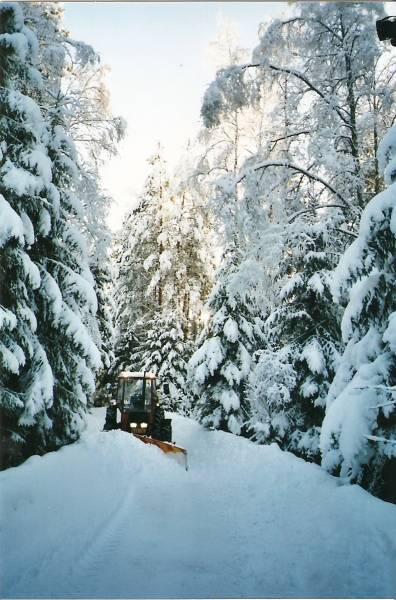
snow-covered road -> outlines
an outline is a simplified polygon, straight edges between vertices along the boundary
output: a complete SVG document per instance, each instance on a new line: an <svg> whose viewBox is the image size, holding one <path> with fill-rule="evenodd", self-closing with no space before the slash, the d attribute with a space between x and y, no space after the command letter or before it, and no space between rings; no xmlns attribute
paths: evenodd
<svg viewBox="0 0 396 600"><path fill-rule="evenodd" d="M276 446L261 447L226 433L205 431L197 424L181 417L174 417L174 439L189 450L189 472L155 447L144 445L132 436L119 432L100 433L104 410L95 408L89 427L80 442L44 457L33 457L20 467L0 473L1 503L1 597L68 598L154 598L367 597L390 597L396 594L396 506L377 500L356 486L344 486L318 468L279 450Z"/></svg>

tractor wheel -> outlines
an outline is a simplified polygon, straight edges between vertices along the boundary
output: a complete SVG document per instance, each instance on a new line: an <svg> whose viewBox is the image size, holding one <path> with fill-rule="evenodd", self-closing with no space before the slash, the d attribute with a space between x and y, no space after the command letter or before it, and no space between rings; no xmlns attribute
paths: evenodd
<svg viewBox="0 0 396 600"><path fill-rule="evenodd" d="M164 419L162 425L161 440L167 442L172 442L172 430L171 419Z"/></svg>
<svg viewBox="0 0 396 600"><path fill-rule="evenodd" d="M151 436L155 439L159 440L160 442L162 439L162 430L164 419L165 421L164 413L163 409L159 408L155 411L155 413L153 423Z"/></svg>
<svg viewBox="0 0 396 600"><path fill-rule="evenodd" d="M119 424L117 422L117 407L115 406L108 406L106 412L106 418L105 423L103 429L103 431L108 431L112 430L117 429L119 428Z"/></svg>

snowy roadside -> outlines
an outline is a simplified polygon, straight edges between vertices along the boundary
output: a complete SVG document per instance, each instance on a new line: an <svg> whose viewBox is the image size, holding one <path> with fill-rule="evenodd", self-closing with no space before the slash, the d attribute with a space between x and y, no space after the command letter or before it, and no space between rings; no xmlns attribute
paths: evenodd
<svg viewBox="0 0 396 600"><path fill-rule="evenodd" d="M227 433L204 431L196 422L174 415L175 440L189 450L189 472L156 448L142 444L132 436L118 431L101 433L104 409L94 409L87 431L79 442L43 457L33 457L21 466L0 473L2 523L0 537L2 553L1 596L33 598L112 598L321 597L391 597L396 591L396 507L374 498L356 486L346 487L320 469L279 450L277 446L257 446Z"/></svg>

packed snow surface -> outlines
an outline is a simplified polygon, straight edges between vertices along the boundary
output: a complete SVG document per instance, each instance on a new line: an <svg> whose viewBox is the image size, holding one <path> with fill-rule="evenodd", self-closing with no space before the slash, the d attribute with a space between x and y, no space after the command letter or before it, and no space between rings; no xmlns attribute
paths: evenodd
<svg viewBox="0 0 396 600"><path fill-rule="evenodd" d="M145 445L131 435L119 431L101 432L105 409L94 409L87 431L79 442L43 457L33 457L19 467L2 472L0 478L2 500L0 546L2 550L1 597L16 598L161 598L360 597L394 597L396 590L396 506L377 500L356 486L346 486L320 469L280 450L276 445L259 446L230 434L203 430L197 423L178 416L173 417L174 439L189 450L189 471L155 447Z"/></svg>

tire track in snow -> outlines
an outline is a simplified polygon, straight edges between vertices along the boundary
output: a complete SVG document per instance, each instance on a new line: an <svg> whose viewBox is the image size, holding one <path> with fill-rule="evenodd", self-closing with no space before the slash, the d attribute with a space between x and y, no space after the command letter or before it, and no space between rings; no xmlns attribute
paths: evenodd
<svg viewBox="0 0 396 600"><path fill-rule="evenodd" d="M128 488L119 492L123 496L101 519L87 539L87 536L79 543L73 537L73 532L65 526L65 535L60 534L59 542L56 546L52 545L31 568L26 569L22 574L18 572L11 583L7 585L7 597L31 597L36 598L40 589L40 597L46 598L67 597L79 597L74 582L80 580L80 576L90 569L90 565L98 563L103 563L102 555L106 557L117 544L121 530L121 526L136 489L130 483ZM86 521L89 525L89 504L84 507L86 515ZM66 568L62 568L64 564Z"/></svg>
<svg viewBox="0 0 396 600"><path fill-rule="evenodd" d="M64 597L81 597L85 596L92 585L97 578L98 574L102 574L102 570L105 565L109 564L108 558L112 555L118 547L123 535L123 525L128 516L128 510L131 504L136 491L135 486L130 484L119 503L106 519L96 528L95 532L85 544L75 562L68 570L64 580L67 584L64 588L62 585L62 593L67 595Z"/></svg>

